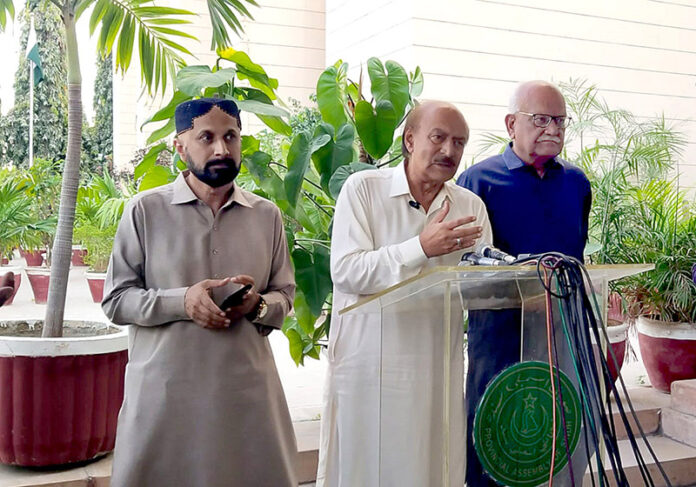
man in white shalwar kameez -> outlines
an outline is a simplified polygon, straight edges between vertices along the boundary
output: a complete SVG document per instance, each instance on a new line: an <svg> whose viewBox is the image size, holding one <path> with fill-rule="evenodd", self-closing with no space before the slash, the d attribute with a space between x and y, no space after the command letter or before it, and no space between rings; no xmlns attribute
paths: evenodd
<svg viewBox="0 0 696 487"><path fill-rule="evenodd" d="M329 361L322 419L317 487L429 486L441 481L441 441L430 426L442 411L442 400L431 393L442 373L442 304L436 305L436 312L423 308L404 313L403 322L390 331L389 343L382 342L380 313L339 315L339 311L364 296L374 294L432 267L457 265L463 253L478 243L491 241L491 231L485 207L480 198L452 182L469 135L469 129L461 113L452 104L432 101L417 106L407 118L403 138L404 163L394 168L358 172L348 178L337 201L332 237L331 260L334 311L329 338ZM462 486L464 482L464 420L462 331L461 320L453 320L452 336L450 448L450 485ZM380 351L388 355L394 373L380 395Z"/></svg>

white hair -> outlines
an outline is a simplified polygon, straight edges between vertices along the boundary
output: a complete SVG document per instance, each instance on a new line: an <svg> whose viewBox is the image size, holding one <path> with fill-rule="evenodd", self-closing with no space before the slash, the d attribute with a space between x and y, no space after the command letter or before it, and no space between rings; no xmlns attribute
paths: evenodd
<svg viewBox="0 0 696 487"><path fill-rule="evenodd" d="M508 114L513 114L519 111L519 94L522 83L518 83L515 88L515 89L510 97L508 105Z"/></svg>
<svg viewBox="0 0 696 487"><path fill-rule="evenodd" d="M519 111L521 99L526 95L530 86L549 86L555 88L560 93L561 93L559 89L555 84L541 80L535 80L531 81L525 81L517 84L509 100L508 108L509 114L513 114Z"/></svg>

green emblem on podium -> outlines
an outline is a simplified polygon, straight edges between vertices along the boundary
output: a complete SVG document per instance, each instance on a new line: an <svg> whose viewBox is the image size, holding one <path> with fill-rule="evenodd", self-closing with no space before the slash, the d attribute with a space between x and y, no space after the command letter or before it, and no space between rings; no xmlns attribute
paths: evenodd
<svg viewBox="0 0 696 487"><path fill-rule="evenodd" d="M483 466L492 478L503 485L514 487L534 487L547 481L551 465L553 425L552 414L554 405L548 363L531 361L516 364L499 373L488 386L477 409L474 422L474 446ZM563 412L560 405L558 384L556 380L556 451L554 472L558 473L569 462L566 447L566 437L563 433L564 423L567 431L567 443L571 452L575 451L579 440L582 417L580 399L568 376L554 368L560 379Z"/></svg>

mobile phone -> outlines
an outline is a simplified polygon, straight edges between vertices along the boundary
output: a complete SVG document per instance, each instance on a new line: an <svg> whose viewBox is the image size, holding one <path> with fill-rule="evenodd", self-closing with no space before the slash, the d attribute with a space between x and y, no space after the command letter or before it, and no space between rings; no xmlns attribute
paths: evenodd
<svg viewBox="0 0 696 487"><path fill-rule="evenodd" d="M225 298L219 308L224 311L232 307L237 306L241 304L244 297L253 286L250 284L246 284L233 293L229 295Z"/></svg>

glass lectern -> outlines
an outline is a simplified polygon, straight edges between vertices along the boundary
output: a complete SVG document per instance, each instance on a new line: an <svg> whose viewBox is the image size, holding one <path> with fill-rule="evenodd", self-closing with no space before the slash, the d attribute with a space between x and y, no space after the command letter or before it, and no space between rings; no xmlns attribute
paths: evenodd
<svg viewBox="0 0 696 487"><path fill-rule="evenodd" d="M466 310L520 309L522 333L520 356L522 361L535 360L548 363L547 352L544 289L534 266L512 266L502 267L470 266L466 267L436 267L346 308L339 313L370 313L377 317L375 326L380 326L380 403L378 412L380 425L379 445L380 486L396 487L453 486L463 475L466 452L463 389L463 324ZM653 269L651 264L631 265L587 266L606 323L607 282ZM554 485L571 484L562 480L568 476L567 468L558 472L554 478ZM560 367L572 381L575 376L568 363L561 363ZM584 472L586 465L576 465L574 470ZM408 337L409 347L403 347L402 337ZM419 345L415 350L412 345L415 337ZM497 341L505 337L490 337Z"/></svg>

